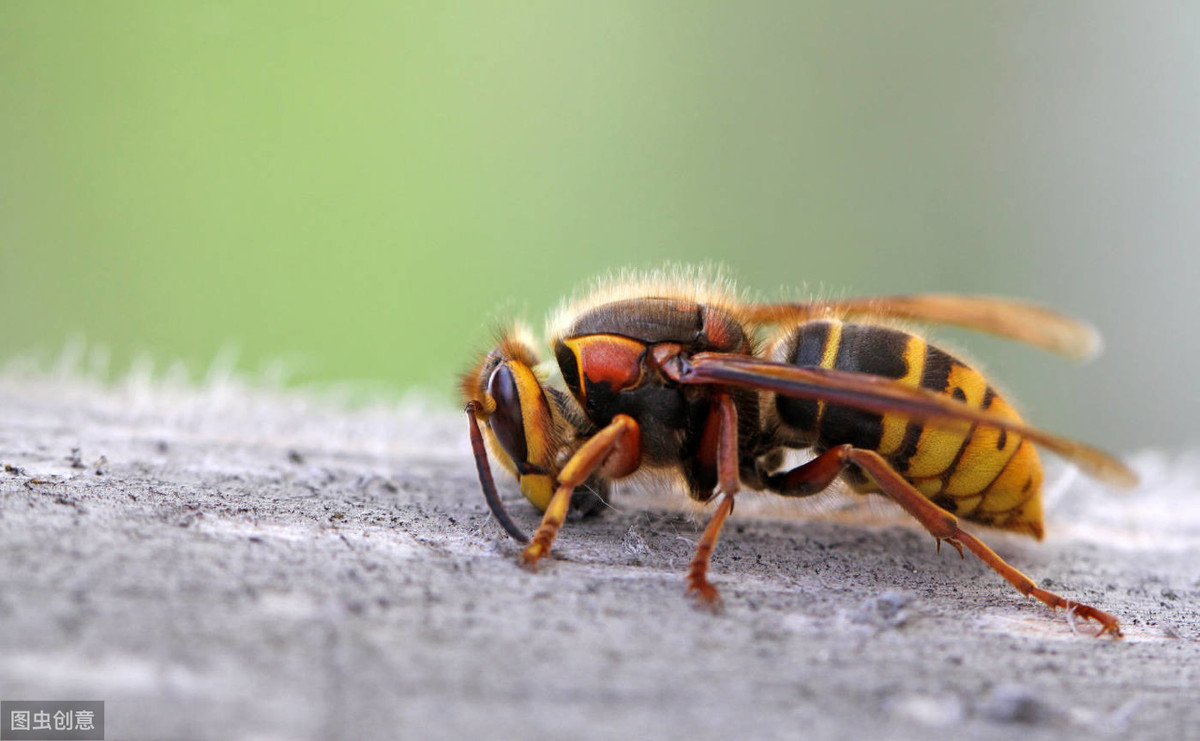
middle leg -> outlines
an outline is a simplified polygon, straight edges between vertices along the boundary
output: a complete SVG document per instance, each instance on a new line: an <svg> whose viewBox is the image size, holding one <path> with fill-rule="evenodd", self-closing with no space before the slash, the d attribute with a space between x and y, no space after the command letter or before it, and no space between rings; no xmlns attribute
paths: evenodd
<svg viewBox="0 0 1200 741"><path fill-rule="evenodd" d="M737 412L731 396L725 392L718 392L714 398L715 411L718 416L717 464L718 482L723 495L717 509L702 535L690 564L687 576L687 593L695 596L700 605L713 609L719 608L720 602L719 592L707 579L712 552L715 548L725 521L733 511L734 497L739 488L738 467L738 431Z"/></svg>

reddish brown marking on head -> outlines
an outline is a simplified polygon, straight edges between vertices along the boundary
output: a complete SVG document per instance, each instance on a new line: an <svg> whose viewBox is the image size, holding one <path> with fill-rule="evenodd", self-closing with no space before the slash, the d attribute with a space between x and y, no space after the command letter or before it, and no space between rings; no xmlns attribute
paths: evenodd
<svg viewBox="0 0 1200 741"><path fill-rule="evenodd" d="M607 384L613 393L634 386L640 381L642 373L642 360L647 348L643 343L616 335L588 335L566 341L566 345L570 348L577 358L582 377L586 380L584 388L589 384Z"/></svg>

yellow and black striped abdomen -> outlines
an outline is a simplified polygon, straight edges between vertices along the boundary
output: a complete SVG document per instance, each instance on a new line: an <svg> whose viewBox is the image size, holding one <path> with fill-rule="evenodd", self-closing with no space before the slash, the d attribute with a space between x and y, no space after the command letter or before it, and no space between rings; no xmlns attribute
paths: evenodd
<svg viewBox="0 0 1200 741"><path fill-rule="evenodd" d="M1016 434L986 426L967 423L930 425L914 422L900 414L881 414L780 396L775 401L781 423L821 451L843 443L879 452L895 469L927 497L950 512L970 520L1042 537L1041 465L1033 445ZM774 359L796 365L866 373L891 378L910 387L922 387L954 398L967 405L1019 421L1019 416L979 373L945 351L927 343L923 338L889 327L821 320L800 324L775 346ZM851 481L860 492L874 489L870 482L861 478Z"/></svg>

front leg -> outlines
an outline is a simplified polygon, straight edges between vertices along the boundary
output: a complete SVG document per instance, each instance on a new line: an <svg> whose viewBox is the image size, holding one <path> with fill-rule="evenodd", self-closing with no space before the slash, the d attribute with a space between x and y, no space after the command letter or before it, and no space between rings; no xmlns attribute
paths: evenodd
<svg viewBox="0 0 1200 741"><path fill-rule="evenodd" d="M606 478L617 478L627 475L637 469L641 461L641 439L639 427L633 418L622 414L614 417L613 421L584 443L569 460L558 475L558 486L548 505L540 525L529 544L522 552L522 563L528 567L534 567L540 559L549 553L552 544L565 519L573 490L597 471Z"/></svg>

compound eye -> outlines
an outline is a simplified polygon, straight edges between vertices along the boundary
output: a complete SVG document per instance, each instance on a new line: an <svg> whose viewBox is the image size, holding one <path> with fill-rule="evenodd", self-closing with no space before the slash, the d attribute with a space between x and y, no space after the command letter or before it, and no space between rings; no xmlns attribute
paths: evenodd
<svg viewBox="0 0 1200 741"><path fill-rule="evenodd" d="M497 367L490 377L488 383L488 392L495 402L495 410L489 419L489 425L500 445L518 467L525 463L528 454L519 392L516 380L511 369L504 363Z"/></svg>

